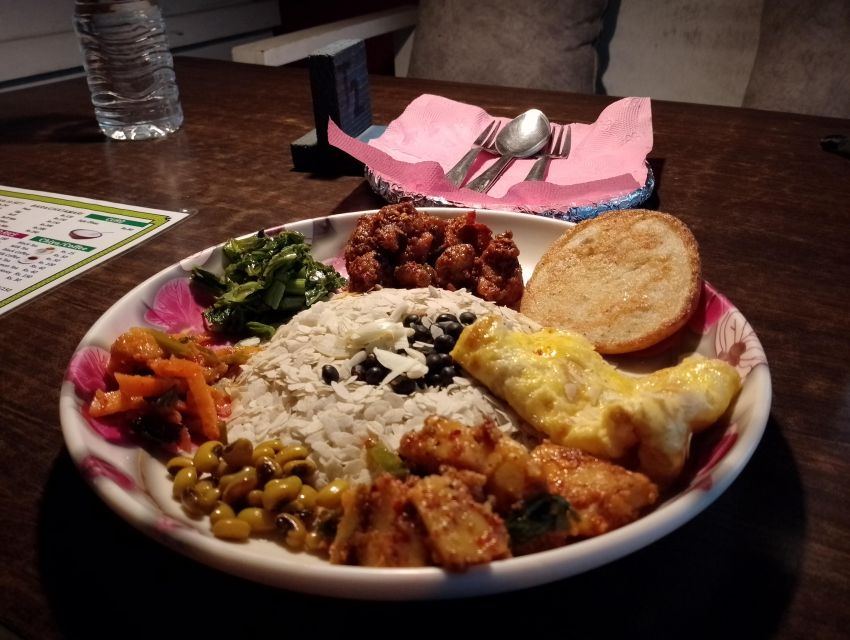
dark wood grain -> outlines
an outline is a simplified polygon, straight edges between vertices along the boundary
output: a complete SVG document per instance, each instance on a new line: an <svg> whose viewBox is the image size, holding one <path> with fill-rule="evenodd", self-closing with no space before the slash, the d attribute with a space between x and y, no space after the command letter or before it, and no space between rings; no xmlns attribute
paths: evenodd
<svg viewBox="0 0 850 640"><path fill-rule="evenodd" d="M272 224L382 204L360 177L323 178L291 171L289 143L314 127L307 72L181 58L177 69L186 119L184 128L171 138L149 143L108 143L95 129L85 82L80 79L0 95L0 184L195 213L176 228L0 318L3 340L0 510L0 622L23 638L159 637L174 615L193 622L194 637L308 636L321 628L323 638L362 632L394 635L516 631L524 637L845 638L850 624L850 342L847 337L850 308L850 160L820 150L821 136L850 132L850 122L761 111L653 102L654 147L650 159L659 181L649 206L681 216L699 239L707 279L728 295L755 327L770 360L774 397L767 433L744 472L711 507L672 534L629 557L568 580L511 594L453 602L381 604L326 599L266 588L204 567L142 536L107 508L81 480L64 447L58 420L58 392L67 361L87 328L127 290L182 257L232 236ZM592 121L611 98L375 77L371 80L374 122L389 123L414 97L428 92L480 105L495 115L510 116L530 107L542 108L554 121Z"/></svg>

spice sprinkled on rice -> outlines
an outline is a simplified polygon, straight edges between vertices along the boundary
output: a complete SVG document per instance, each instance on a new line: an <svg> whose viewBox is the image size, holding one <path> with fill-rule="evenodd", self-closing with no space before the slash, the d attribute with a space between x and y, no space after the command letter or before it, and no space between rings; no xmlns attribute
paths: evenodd
<svg viewBox="0 0 850 640"><path fill-rule="evenodd" d="M412 331L403 325L403 319L411 313L432 319L442 313L458 315L467 311L482 316L496 313L512 329L531 332L540 326L513 310L489 303L463 290L452 292L431 287L418 289L383 289L364 294L339 294L296 315L290 322L280 327L266 347L250 359L230 390L233 397L233 415L228 424L229 440L244 437L256 443L273 437L310 446L321 483L341 476L356 482L369 481L363 444L372 437L395 451L404 432L421 428L426 417L437 413L467 424L477 424L489 416L504 433L514 433L518 420L514 414L476 382L459 375L448 385L419 387L407 396L392 390L391 381L401 376L420 377L424 355L407 340ZM355 376L354 368L376 349L399 357L383 358L389 372L379 384L368 384ZM339 373L339 381L324 382L321 368L331 364Z"/></svg>

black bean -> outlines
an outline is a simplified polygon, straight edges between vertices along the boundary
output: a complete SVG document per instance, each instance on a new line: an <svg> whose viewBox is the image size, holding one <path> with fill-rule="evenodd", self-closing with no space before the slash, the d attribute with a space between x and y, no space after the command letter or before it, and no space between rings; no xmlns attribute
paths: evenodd
<svg viewBox="0 0 850 640"><path fill-rule="evenodd" d="M339 381L340 377L339 371L335 367L327 364L322 367L321 372L322 378L327 385L333 382Z"/></svg>
<svg viewBox="0 0 850 640"><path fill-rule="evenodd" d="M388 372L389 371L380 366L371 366L364 371L364 380L367 384L376 385L380 383Z"/></svg>
<svg viewBox="0 0 850 640"><path fill-rule="evenodd" d="M459 318L460 322L465 325L469 325L475 322L477 318L475 314L468 311L460 313Z"/></svg>
<svg viewBox="0 0 850 640"><path fill-rule="evenodd" d="M452 357L447 353L439 353L435 351L426 356L426 364L430 370L435 371L454 363Z"/></svg>
<svg viewBox="0 0 850 640"><path fill-rule="evenodd" d="M402 323L404 327L410 327L415 324L420 323L420 316L413 314L409 314L404 318Z"/></svg>
<svg viewBox="0 0 850 640"><path fill-rule="evenodd" d="M436 321L437 323L446 322L457 322L458 318L454 315L449 313L443 313L438 315Z"/></svg>
<svg viewBox="0 0 850 640"><path fill-rule="evenodd" d="M408 395L415 391L417 386L416 381L405 376L399 376L390 383L391 388L397 393L403 395Z"/></svg>
<svg viewBox="0 0 850 640"><path fill-rule="evenodd" d="M374 366L378 363L376 355L373 353L369 353L363 362L365 367Z"/></svg>
<svg viewBox="0 0 850 640"><path fill-rule="evenodd" d="M447 321L439 324L440 328L446 333L456 338L460 336L460 335L463 330L463 325L456 321Z"/></svg>
<svg viewBox="0 0 850 640"><path fill-rule="evenodd" d="M363 380L366 368L362 363L358 363L353 367L352 372L357 378L359 380Z"/></svg>
<svg viewBox="0 0 850 640"><path fill-rule="evenodd" d="M455 367L450 365L451 366L446 366L441 369L438 374L441 386L446 386L452 383L453 379L457 374L457 371Z"/></svg>
<svg viewBox="0 0 850 640"><path fill-rule="evenodd" d="M435 352L430 352L426 357L426 364L430 370L435 370L440 368L443 364L443 360L442 356L447 355Z"/></svg>
<svg viewBox="0 0 850 640"><path fill-rule="evenodd" d="M415 341L418 341L430 343L433 340L431 332L422 324L416 324L412 326L414 333L413 337Z"/></svg>
<svg viewBox="0 0 850 640"><path fill-rule="evenodd" d="M425 379L426 384L430 386L434 386L438 387L441 386L441 379L438 371L433 371L426 374Z"/></svg>
<svg viewBox="0 0 850 640"><path fill-rule="evenodd" d="M456 339L452 336L447 334L443 334L434 339L434 347L437 352L442 353L448 353L455 347Z"/></svg>

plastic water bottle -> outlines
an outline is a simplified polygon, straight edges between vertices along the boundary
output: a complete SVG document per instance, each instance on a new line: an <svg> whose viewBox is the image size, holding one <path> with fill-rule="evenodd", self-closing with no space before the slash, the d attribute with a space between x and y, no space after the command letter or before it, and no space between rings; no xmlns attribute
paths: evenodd
<svg viewBox="0 0 850 640"><path fill-rule="evenodd" d="M79 38L96 117L100 128L106 136L118 140L140 140L165 136L181 128L183 117L172 59L167 43L164 23L157 0L75 0L74 25Z"/></svg>

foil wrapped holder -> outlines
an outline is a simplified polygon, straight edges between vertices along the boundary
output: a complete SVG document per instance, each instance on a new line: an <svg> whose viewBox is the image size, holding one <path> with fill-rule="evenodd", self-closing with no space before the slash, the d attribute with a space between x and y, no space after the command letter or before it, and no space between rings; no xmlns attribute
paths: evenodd
<svg viewBox="0 0 850 640"><path fill-rule="evenodd" d="M362 39L347 39L338 41L317 50L308 57L308 63L316 128L290 144L294 170L327 175L364 175L364 164L329 144L327 134L328 119L332 119L346 134L364 142L383 134L385 127L372 124L372 112L365 43Z"/></svg>

